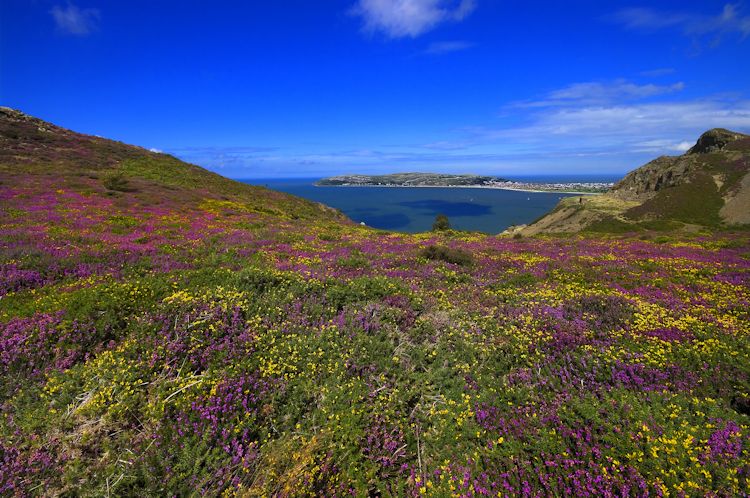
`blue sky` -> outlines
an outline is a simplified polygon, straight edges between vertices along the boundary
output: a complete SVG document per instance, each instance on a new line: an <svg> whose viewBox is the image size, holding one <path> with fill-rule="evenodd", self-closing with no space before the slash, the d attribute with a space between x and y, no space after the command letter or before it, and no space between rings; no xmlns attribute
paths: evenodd
<svg viewBox="0 0 750 498"><path fill-rule="evenodd" d="M161 150L235 178L308 177L342 173L413 171L473 172L505 175L593 173L623 173L660 154L680 154L707 128L725 127L750 133L750 4L697 1L603 2L596 0L545 2L510 0L357 0L248 2L181 0L110 2L39 0L3 0L0 4L0 102L68 128Z"/></svg>

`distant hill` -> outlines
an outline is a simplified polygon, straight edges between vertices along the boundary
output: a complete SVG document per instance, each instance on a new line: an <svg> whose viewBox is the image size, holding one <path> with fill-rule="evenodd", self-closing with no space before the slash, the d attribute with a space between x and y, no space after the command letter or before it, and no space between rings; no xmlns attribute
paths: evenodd
<svg viewBox="0 0 750 498"><path fill-rule="evenodd" d="M154 152L141 147L99 137L77 133L7 107L0 107L0 181L6 186L29 183L29 175L51 178L58 184L82 192L105 194L122 203L160 204L166 201L175 201L187 207L206 199L229 200L241 203L245 208L268 214L274 214L289 218L346 219L341 213L324 205L261 187L249 185L229 179L200 167L182 161L168 154Z"/></svg>
<svg viewBox="0 0 750 498"><path fill-rule="evenodd" d="M407 173L398 173L383 175L343 175L326 178L315 183L320 186L403 186L407 187L442 186L482 186L487 185L491 182L500 182L508 180L496 177L465 174L449 174L411 172Z"/></svg>
<svg viewBox="0 0 750 498"><path fill-rule="evenodd" d="M692 148L680 156L662 156L629 173L607 193L601 196L584 198L574 197L563 199L554 210L528 226L520 227L514 231L525 235L587 231L602 232L625 232L646 229L691 229L697 227L730 227L750 224L750 136L722 129L712 129L703 134Z"/></svg>

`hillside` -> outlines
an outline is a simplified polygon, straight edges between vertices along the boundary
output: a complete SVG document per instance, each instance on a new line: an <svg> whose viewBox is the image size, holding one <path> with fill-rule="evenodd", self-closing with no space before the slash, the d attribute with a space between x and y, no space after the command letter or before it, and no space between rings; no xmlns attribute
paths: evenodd
<svg viewBox="0 0 750 498"><path fill-rule="evenodd" d="M0 496L222 496L411 496L741 496L750 490L750 241L747 232L639 233L638 237L591 235L568 237L495 237L463 232L397 234L355 225L326 208L293 197L233 182L165 155L61 129L14 111L2 110L0 158Z"/></svg>
<svg viewBox="0 0 750 498"><path fill-rule="evenodd" d="M728 227L750 225L750 136L721 129L714 129L703 134L692 148L680 157L662 156L631 172L604 195L594 198L566 198L550 213L528 226L517 230L522 234L579 232L585 230L604 232L633 232L646 229L694 229L698 227Z"/></svg>
<svg viewBox="0 0 750 498"><path fill-rule="evenodd" d="M0 107L0 181L9 186L24 185L37 182L50 183L82 193L95 195L106 194L117 204L128 205L135 203L154 204L177 201L184 207L209 199L236 202L245 210L281 216L311 219L344 219L343 215L326 206L264 188L233 181L200 167L183 162L167 154L152 152L143 148L99 137L79 134L6 107Z"/></svg>

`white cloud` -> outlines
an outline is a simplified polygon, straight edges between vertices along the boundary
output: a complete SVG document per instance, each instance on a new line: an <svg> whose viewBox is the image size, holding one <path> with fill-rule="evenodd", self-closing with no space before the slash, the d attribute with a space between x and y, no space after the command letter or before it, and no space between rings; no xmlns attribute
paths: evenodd
<svg viewBox="0 0 750 498"><path fill-rule="evenodd" d="M671 140L656 139L654 140L650 140L634 145L635 150L642 152L652 152L657 153L667 151L677 153L684 153L694 145L694 142L682 141L677 143Z"/></svg>
<svg viewBox="0 0 750 498"><path fill-rule="evenodd" d="M691 148L691 147L695 144L690 142L684 141L681 142L673 145L672 146L673 150L675 150L681 152L685 152Z"/></svg>
<svg viewBox="0 0 750 498"><path fill-rule="evenodd" d="M410 37L414 38L433 29L442 23L452 21L461 21L474 11L476 4L474 0L359 0L352 11L363 18L365 30L371 32L381 32L392 38Z"/></svg>
<svg viewBox="0 0 750 498"><path fill-rule="evenodd" d="M722 10L719 14L711 16L681 12L669 12L648 8L629 8L620 10L613 15L611 19L629 29L651 31L670 28L677 28L687 35L719 35L729 33L739 33L743 38L750 35L750 16L741 16L736 4L725 4Z"/></svg>
<svg viewBox="0 0 750 498"><path fill-rule="evenodd" d="M473 133L476 143L512 144L516 146L522 144L531 149L543 147L550 151L568 151L632 153L668 153L683 152L706 130L719 127L745 132L750 131L750 101L731 101L706 99L691 101L623 104L615 105L583 105L576 107L550 107L532 114L525 125L496 129L474 128Z"/></svg>
<svg viewBox="0 0 750 498"><path fill-rule="evenodd" d="M522 137L567 137L578 136L590 139L606 137L615 139L619 143L628 138L642 141L645 136L665 134L673 135L688 132L692 134L704 131L710 128L750 129L750 101L738 102L729 102L704 100L684 102L664 102L644 104L600 106L587 106L547 110L534 116L532 124L528 126L499 131L495 136Z"/></svg>
<svg viewBox="0 0 750 498"><path fill-rule="evenodd" d="M97 29L100 16L100 12L98 9L88 8L82 9L72 4L68 4L67 7L55 6L49 11L52 16L59 31L68 34L80 36L84 36L89 34Z"/></svg>

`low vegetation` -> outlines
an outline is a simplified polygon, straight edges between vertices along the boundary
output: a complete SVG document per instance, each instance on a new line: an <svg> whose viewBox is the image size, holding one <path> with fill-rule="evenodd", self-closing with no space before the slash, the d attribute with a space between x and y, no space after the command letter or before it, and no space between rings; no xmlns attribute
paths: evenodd
<svg viewBox="0 0 750 498"><path fill-rule="evenodd" d="M690 182L659 191L654 198L648 200L642 204L626 211L625 216L633 220L672 220L712 227L716 227L722 223L718 214L724 203L713 178L707 173L696 173Z"/></svg>
<svg viewBox="0 0 750 498"><path fill-rule="evenodd" d="M184 195L191 182L123 160L123 170L136 190L109 195L96 174L39 174L37 167L0 169L0 496L741 496L748 493L750 469L750 233L710 231L678 234L640 230L638 237L605 235L507 238L447 230L413 235L376 231L341 220L336 213L287 196L239 186L225 194L209 185Z"/></svg>
<svg viewBox="0 0 750 498"><path fill-rule="evenodd" d="M465 266L470 266L473 262L473 258L470 253L461 249L448 247L440 245L431 245L421 250L421 255L428 260L437 260L456 265Z"/></svg>

